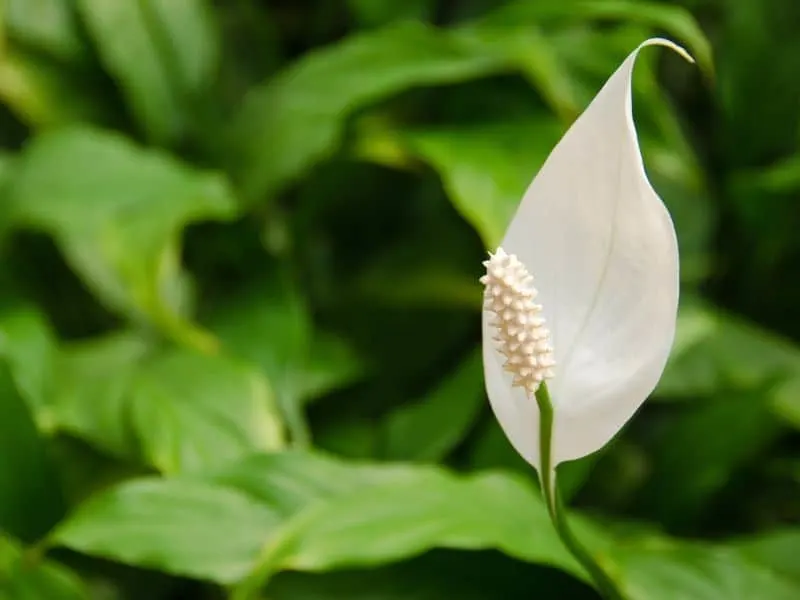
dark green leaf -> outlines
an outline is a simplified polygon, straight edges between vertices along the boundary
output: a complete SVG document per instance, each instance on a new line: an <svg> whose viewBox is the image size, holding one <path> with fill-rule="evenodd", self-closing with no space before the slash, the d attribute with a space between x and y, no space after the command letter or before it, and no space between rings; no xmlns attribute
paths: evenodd
<svg viewBox="0 0 800 600"><path fill-rule="evenodd" d="M437 30L417 23L402 23L373 32L357 35L302 59L250 94L235 120L231 138L232 148L231 165L247 199L254 200L274 194L335 148L347 116L359 108L412 87L461 81L501 69L506 66L504 58L488 54L483 45L469 36Z"/></svg>
<svg viewBox="0 0 800 600"><path fill-rule="evenodd" d="M27 405L19 395L5 366L0 366L0 530L5 530L27 541L32 541L45 532L59 519L64 509L56 472L48 454L44 439L38 433Z"/></svg>
<svg viewBox="0 0 800 600"><path fill-rule="evenodd" d="M145 151L116 135L88 129L70 128L39 136L25 151L10 184L9 193L18 224L46 231L54 236L71 264L106 304L138 321L146 321L185 342L206 349L213 347L214 341L190 324L185 317L188 291L186 277L180 266L180 231L189 223L205 219L228 219L236 214L236 206L224 179L216 175L192 170L163 154Z"/></svg>
<svg viewBox="0 0 800 600"><path fill-rule="evenodd" d="M676 528L689 525L706 514L711 500L731 479L738 470L754 462L777 438L781 430L770 406L759 390L753 393L730 393L686 409L674 422L663 428L652 452L649 481L643 493L648 514L656 516L658 521ZM724 431L726 435L707 435L714 430Z"/></svg>
<svg viewBox="0 0 800 600"><path fill-rule="evenodd" d="M650 2L639 0L580 0L576 2L562 3L555 0L546 0L533 3L522 0L517 0L509 3L486 17L480 24L496 26L518 26L533 23L555 29L566 21L583 23L589 20L598 20L640 23L653 28L665 31L687 45L697 61L709 75L713 74L713 59L710 43L696 21L692 14L682 7L674 6L661 2Z"/></svg>
<svg viewBox="0 0 800 600"><path fill-rule="evenodd" d="M49 346L39 346L40 324L32 323L33 314L23 309L7 309L0 313L0 406L0 531L5 530L26 541L33 541L49 529L62 515L64 508L58 478L44 439L37 430L32 412L42 400L42 369L47 365Z"/></svg>
<svg viewBox="0 0 800 600"><path fill-rule="evenodd" d="M465 436L475 421L485 401L483 386L482 356L479 350L473 352L463 363L428 395L415 403L403 406L390 414L384 423L384 456L391 460L437 461L445 457Z"/></svg>
<svg viewBox="0 0 800 600"><path fill-rule="evenodd" d="M107 120L106 108L100 98L92 95L93 89L86 73L69 67L27 50L10 45L0 57L0 99L24 122L36 127L45 127L78 121L93 122Z"/></svg>

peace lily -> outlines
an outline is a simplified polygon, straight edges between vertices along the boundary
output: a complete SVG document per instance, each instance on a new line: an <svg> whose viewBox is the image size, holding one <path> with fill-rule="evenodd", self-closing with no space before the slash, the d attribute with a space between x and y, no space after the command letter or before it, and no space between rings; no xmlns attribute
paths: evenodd
<svg viewBox="0 0 800 600"><path fill-rule="evenodd" d="M499 248L486 261L483 325L483 352L486 387L494 413L514 448L539 472L548 509L564 541L587 568L607 597L620 597L604 574L571 536L559 511L554 476L556 465L598 451L622 428L656 386L665 366L674 337L678 300L679 266L676 237L671 217L646 177L632 116L631 79L636 56L645 45L663 44L694 62L684 49L663 39L650 39L638 47L625 60L559 142L527 190Z"/></svg>

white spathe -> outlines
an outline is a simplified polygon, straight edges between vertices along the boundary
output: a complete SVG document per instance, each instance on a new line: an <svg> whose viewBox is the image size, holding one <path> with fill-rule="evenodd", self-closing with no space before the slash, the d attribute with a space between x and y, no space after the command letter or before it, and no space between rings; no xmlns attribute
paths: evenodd
<svg viewBox="0 0 800 600"><path fill-rule="evenodd" d="M632 116L631 79L636 56L643 47L657 43L671 48L691 61L685 50L666 40L651 38L638 47L625 60L559 142L527 190L500 246L508 253L516 255L534 277L540 305L551 334L556 375L547 382L554 409L552 440L552 466L596 452L612 439L654 389L664 369L673 341L677 315L679 280L678 247L671 217L646 177ZM511 376L502 371L503 358L492 341L491 313L483 311L483 347L486 387L494 413L513 446L533 467L540 468L538 404L521 388L511 386Z"/></svg>

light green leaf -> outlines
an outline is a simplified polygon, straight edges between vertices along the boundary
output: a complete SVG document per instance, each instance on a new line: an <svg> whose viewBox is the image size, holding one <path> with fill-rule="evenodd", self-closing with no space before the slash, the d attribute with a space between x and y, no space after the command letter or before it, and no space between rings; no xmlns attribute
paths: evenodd
<svg viewBox="0 0 800 600"><path fill-rule="evenodd" d="M54 562L38 558L34 560L24 555L24 552L17 543L0 533L0 597L4 600L89 600L88 592L78 577L64 567Z"/></svg>
<svg viewBox="0 0 800 600"><path fill-rule="evenodd" d="M257 371L223 357L214 357L181 351L171 351L155 360L145 360L136 382L130 404L132 425L139 433L144 455L148 462L168 472L202 469L225 462L256 450L274 450L282 447L282 432L280 423L272 409L273 397L267 380Z"/></svg>
<svg viewBox="0 0 800 600"><path fill-rule="evenodd" d="M506 59L487 52L479 41L457 32L440 31L418 23L402 23L367 33L354 35L344 41L306 56L251 93L236 118L231 133L231 166L247 200L256 201L274 194L336 148L346 118L357 109L412 87L453 83L503 69L508 64Z"/></svg>
<svg viewBox="0 0 800 600"><path fill-rule="evenodd" d="M233 599L246 598L271 575L280 570L324 571L359 566L372 566L416 556L434 547L462 549L498 549L512 557L557 567L584 579L583 571L561 544L551 525L542 501L527 484L514 477L493 474L464 478L439 470L421 470L415 478L359 489L323 503L313 504L290 520L261 556L256 571L236 589ZM573 522L577 535L596 551L603 548L607 542L601 533L577 517Z"/></svg>
<svg viewBox="0 0 800 600"><path fill-rule="evenodd" d="M266 379L254 369L223 356L209 356L176 348L158 350L136 337L122 335L85 343L65 354L56 406L56 419L62 428L120 456L139 459L165 472L197 470L221 464L258 450L273 450L282 447L282 428L275 412L270 388Z"/></svg>
<svg viewBox="0 0 800 600"><path fill-rule="evenodd" d="M621 546L612 553L624 595L631 600L673 600L679 598L695 600L751 600L755 598L774 600L791 600L800 597L800 587L762 567L744 559L734 551L686 544L673 544L656 542L649 544L633 544L625 547Z"/></svg>
<svg viewBox="0 0 800 600"><path fill-rule="evenodd" d="M728 546L735 548L750 561L763 566L778 574L791 579L800 587L800 563L797 558L800 551L800 529L795 527L772 531L767 533L730 542Z"/></svg>
<svg viewBox="0 0 800 600"><path fill-rule="evenodd" d="M89 52L81 37L78 21L74 6L74 0L5 0L3 10L5 32L8 37L30 49L34 49L67 63L82 62L88 58Z"/></svg>
<svg viewBox="0 0 800 600"><path fill-rule="evenodd" d="M304 299L289 280L276 272L264 285L259 285L235 298L219 310L211 320L210 327L222 342L227 351L260 368L271 382L290 431L293 441L302 445L310 441L304 414L304 405L315 398L351 382L362 374L363 367L350 348L340 339L331 334L314 329Z"/></svg>
<svg viewBox="0 0 800 600"><path fill-rule="evenodd" d="M106 68L119 84L131 109L150 139L159 143L173 143L190 124L192 104L206 90L217 66L219 42L207 0L173 0L166 2L155 0L138 0L134 2L108 2L104 0L76 0L84 21Z"/></svg>
<svg viewBox="0 0 800 600"><path fill-rule="evenodd" d="M389 415L384 424L384 436L383 445L385 457L391 460L438 461L445 457L465 436L475 421L485 402L483 379L482 360L480 352L473 352L453 373L448 375L429 395L412 404L402 406Z"/></svg>
<svg viewBox="0 0 800 600"><path fill-rule="evenodd" d="M95 446L113 455L133 460L137 458L138 448L135 432L131 428L129 416L129 402L141 362L146 358L151 348L147 341L136 335L121 334L66 346L59 357L57 371L59 383L53 401L53 411L57 428L88 441Z"/></svg>
<svg viewBox="0 0 800 600"><path fill-rule="evenodd" d="M187 281L179 263L181 229L191 222L207 219L230 219L236 214L235 202L224 179L215 174L194 171L163 154L138 148L120 136L91 129L68 128L41 135L33 140L20 158L8 192L18 225L45 231L55 237L67 259L92 289L108 306L139 322L144 321L186 343L206 350L214 347L214 340L188 322L186 317Z"/></svg>
<svg viewBox="0 0 800 600"><path fill-rule="evenodd" d="M57 340L45 318L39 311L33 308L19 305L0 309L0 354L7 362L11 375L19 392L42 427L48 427L47 405L50 399L51 387L53 383L53 370L57 352Z"/></svg>
<svg viewBox="0 0 800 600"><path fill-rule="evenodd" d="M279 517L266 505L258 503L241 493L210 483L174 480L142 479L129 482L98 495L84 504L52 533L50 543L93 555L176 574L224 583L231 583L241 578L252 566L264 541L279 522Z"/></svg>

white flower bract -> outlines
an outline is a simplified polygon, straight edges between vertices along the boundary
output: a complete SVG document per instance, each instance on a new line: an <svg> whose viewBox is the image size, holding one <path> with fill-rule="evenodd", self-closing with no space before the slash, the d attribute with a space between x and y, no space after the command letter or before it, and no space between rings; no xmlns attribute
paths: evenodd
<svg viewBox="0 0 800 600"><path fill-rule="evenodd" d="M658 44L667 46L691 60L684 50L666 40L648 40L628 56L562 138L528 188L497 252L487 262L485 301L483 313L483 353L486 388L495 415L513 446L531 464L540 470L539 410L532 394L545 378L553 409L550 451L553 465L582 457L601 448L622 428L656 386L666 364L674 336L678 302L678 247L671 217L646 177L632 116L631 79L636 56L645 45ZM531 273L536 279L536 290L532 286Z"/></svg>

